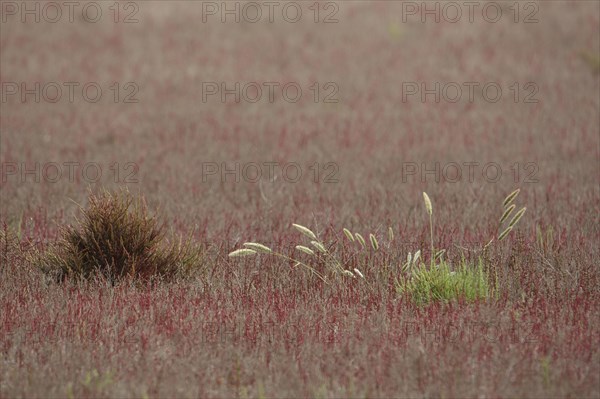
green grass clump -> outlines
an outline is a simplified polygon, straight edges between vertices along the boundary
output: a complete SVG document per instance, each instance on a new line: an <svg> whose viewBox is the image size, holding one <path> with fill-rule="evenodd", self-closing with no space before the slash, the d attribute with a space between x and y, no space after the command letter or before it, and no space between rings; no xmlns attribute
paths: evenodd
<svg viewBox="0 0 600 399"><path fill-rule="evenodd" d="M427 194L423 193L425 208L429 219L431 246L430 260L428 264L419 261L420 250L416 252L414 257L410 253L405 264L401 267L402 273L396 280L396 288L399 293L408 295L417 303L428 303L432 301L440 301L447 302L454 299L464 298L469 301L487 298L492 295L489 274L485 271L481 257L477 265L467 264L464 258L456 270L452 270L451 266L444 258L445 250L436 250L434 245L433 224L433 208L431 200ZM512 218L504 228L503 227L516 207L513 203L521 191L517 188L507 196L502 203L503 211L499 221L500 232L497 239L502 242L513 230L526 211L525 207L521 208ZM484 250L494 241L495 236L484 246Z"/></svg>
<svg viewBox="0 0 600 399"><path fill-rule="evenodd" d="M419 260L420 250L416 252L414 257L410 253L402 269L403 274L396 280L396 288L398 293L409 296L415 303L424 304L434 301L447 302L453 300L463 298L469 301L488 298L491 292L488 276L484 269L481 258L477 266L467 264L464 258L459 267L453 270L450 264L444 260L445 250L436 250L434 245L433 224L433 205L428 195L424 191L423 196L426 212L429 218L431 247L430 260L428 264ZM504 205L508 206L520 192L516 190L504 200ZM503 233L505 237L511 230L513 225L511 221L510 229Z"/></svg>
<svg viewBox="0 0 600 399"><path fill-rule="evenodd" d="M413 269L408 277L402 277L396 284L397 292L408 296L417 303L424 304L434 301L448 302L455 299L463 298L468 301L488 298L492 292L481 259L478 265L468 265L464 262L454 271L448 262L442 261L433 267L429 267L423 263Z"/></svg>
<svg viewBox="0 0 600 399"><path fill-rule="evenodd" d="M100 275L112 282L128 277L138 279L172 278L188 271L200 260L199 251L192 245L190 240L178 239L171 242L165 238L164 226L158 222L156 216L150 215L143 199L132 197L126 190L115 194L104 192L99 195L90 195L88 209L82 209L83 217L75 227L70 226L63 229L61 239L41 256L41 263L44 270L53 274L60 280L67 278L86 279Z"/></svg>

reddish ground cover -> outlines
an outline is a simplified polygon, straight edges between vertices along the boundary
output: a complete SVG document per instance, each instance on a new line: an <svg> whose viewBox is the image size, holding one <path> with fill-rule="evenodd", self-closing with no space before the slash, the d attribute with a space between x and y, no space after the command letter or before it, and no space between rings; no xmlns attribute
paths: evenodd
<svg viewBox="0 0 600 399"><path fill-rule="evenodd" d="M271 23L264 1L258 23L253 7L239 2L240 22L230 15L221 23L223 2L77 2L72 21L65 5L60 16L42 3L27 2L34 14L25 14L22 2L3 2L0 47L2 95L0 122L2 265L0 272L0 397L574 397L600 397L599 273L600 51L600 6L598 2L576 1L478 3L469 21L469 9L460 2L461 18L443 3L428 2L434 14L424 13L422 2L295 2L274 6ZM123 188L144 196L174 234L190 234L205 249L195 277L157 285L49 282L31 260L31 247L42 252L57 239L60 225L73 223L90 190ZM493 299L417 305L396 291L393 277L409 251L421 250L429 258L429 230L420 192L426 191L433 200L436 248L446 248L449 261L477 261L478 249L496 234L504 196L521 187L518 203L528 210L513 234L491 247L484 260L498 288ZM285 262L266 256L230 259L226 255L246 241L262 242L289 254L300 241L291 223L307 225L340 251L352 251L341 230L377 235L381 248L353 261L366 278L343 279L327 285ZM391 244L386 239L389 226L396 234ZM14 246L5 232L19 236Z"/></svg>

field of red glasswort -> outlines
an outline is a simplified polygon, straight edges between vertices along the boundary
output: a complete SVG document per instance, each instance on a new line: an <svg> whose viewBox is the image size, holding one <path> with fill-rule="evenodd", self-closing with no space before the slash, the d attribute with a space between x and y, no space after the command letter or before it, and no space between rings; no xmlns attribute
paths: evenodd
<svg viewBox="0 0 600 399"><path fill-rule="evenodd" d="M591 1L217 1L1 1L0 12L0 397L141 398L349 398L462 397L593 398L600 397L600 96L600 3Z"/></svg>

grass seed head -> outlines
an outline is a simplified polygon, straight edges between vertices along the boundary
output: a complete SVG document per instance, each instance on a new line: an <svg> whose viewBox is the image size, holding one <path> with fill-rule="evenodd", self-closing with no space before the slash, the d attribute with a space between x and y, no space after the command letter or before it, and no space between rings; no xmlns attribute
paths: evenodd
<svg viewBox="0 0 600 399"><path fill-rule="evenodd" d="M349 240L352 242L356 241L355 240L351 232L346 228L345 229L344 227L343 232L348 239Z"/></svg>
<svg viewBox="0 0 600 399"><path fill-rule="evenodd" d="M244 249L239 249L232 252L227 256L232 257L241 257L245 256L254 255L258 253L255 250L246 248L242 248Z"/></svg>
<svg viewBox="0 0 600 399"><path fill-rule="evenodd" d="M445 249L443 250L438 251L435 255L434 260L438 260L439 258L443 256L443 255L446 251Z"/></svg>
<svg viewBox="0 0 600 399"><path fill-rule="evenodd" d="M300 232L309 238L310 238L313 240L317 240L317 238L314 232L311 231L311 230L304 226L297 224L296 225L295 223L291 225L294 227Z"/></svg>
<svg viewBox="0 0 600 399"><path fill-rule="evenodd" d="M248 242L243 244L246 247L256 251L256 252L263 253L272 253L273 251L268 247L264 245L259 243Z"/></svg>
<svg viewBox="0 0 600 399"><path fill-rule="evenodd" d="M501 241L509 234L512 229L512 226L509 226L499 235L498 240Z"/></svg>
<svg viewBox="0 0 600 399"><path fill-rule="evenodd" d="M376 238L373 234L370 234L369 236L372 248L375 250L378 250L379 247L378 242Z"/></svg>
<svg viewBox="0 0 600 399"><path fill-rule="evenodd" d="M423 197L425 205L427 212L431 217L432 214L432 204L430 199L426 192L423 192Z"/></svg>
<svg viewBox="0 0 600 399"><path fill-rule="evenodd" d="M520 189L516 189L507 196L504 200L502 205L505 208L512 203L513 200L517 197L520 192Z"/></svg>
<svg viewBox="0 0 600 399"><path fill-rule="evenodd" d="M359 233L355 233L356 240L360 243L360 244L364 249L366 246L366 242L363 236Z"/></svg>
<svg viewBox="0 0 600 399"><path fill-rule="evenodd" d="M360 277L364 279L364 276L360 270L356 268L354 268L354 272Z"/></svg>
<svg viewBox="0 0 600 399"><path fill-rule="evenodd" d="M422 251L418 250L417 251L414 255L413 259L412 264L415 265L417 264L419 257L420 259L421 252Z"/></svg>
<svg viewBox="0 0 600 399"><path fill-rule="evenodd" d="M401 271L407 273L411 266L410 262L407 262L402 266Z"/></svg>
<svg viewBox="0 0 600 399"><path fill-rule="evenodd" d="M326 253L327 251L326 249L321 242L317 241L311 241L311 244L318 250L323 253Z"/></svg>
<svg viewBox="0 0 600 399"><path fill-rule="evenodd" d="M525 212L526 211L526 207L524 207L518 211L512 219L509 224L509 227L514 227L519 221Z"/></svg>
<svg viewBox="0 0 600 399"><path fill-rule="evenodd" d="M502 224L510 215L515 208L516 206L514 203L506 208L500 219L500 222L498 223Z"/></svg>
<svg viewBox="0 0 600 399"><path fill-rule="evenodd" d="M301 245L297 245L295 248L300 251L310 255L315 255L314 251L311 249L305 246Z"/></svg>
<svg viewBox="0 0 600 399"><path fill-rule="evenodd" d="M343 274L350 277L355 278L355 275L349 270L345 270L344 269Z"/></svg>

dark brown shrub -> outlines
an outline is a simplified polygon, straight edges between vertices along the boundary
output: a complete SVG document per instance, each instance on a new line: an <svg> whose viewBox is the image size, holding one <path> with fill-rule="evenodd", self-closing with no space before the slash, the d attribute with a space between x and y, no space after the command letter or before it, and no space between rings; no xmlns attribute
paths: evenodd
<svg viewBox="0 0 600 399"><path fill-rule="evenodd" d="M90 195L88 209L82 209L83 217L75 227L71 226L64 228L60 239L49 251L42 256L42 265L45 270L56 275L59 280L67 278L86 279L100 275L112 282L128 277L138 279L169 279L188 272L201 261L199 251L192 243L190 239L179 238L173 241L165 240L164 225L159 224L155 215L149 215L145 201L141 198L133 198L127 190L114 194L104 192L99 195Z"/></svg>

